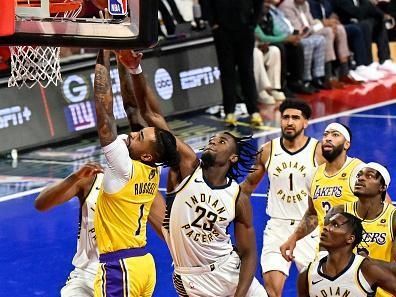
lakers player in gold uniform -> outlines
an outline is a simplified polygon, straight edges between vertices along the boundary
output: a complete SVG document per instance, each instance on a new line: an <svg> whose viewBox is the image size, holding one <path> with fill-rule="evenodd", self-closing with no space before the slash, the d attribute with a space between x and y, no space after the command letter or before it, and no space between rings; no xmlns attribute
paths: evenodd
<svg viewBox="0 0 396 297"><path fill-rule="evenodd" d="M390 175L387 169L378 163L370 162L358 173L357 180L354 189L354 194L358 197L358 201L348 203L335 207L329 211L329 216L344 211L352 214L362 220L364 231L362 243L356 250L372 259L381 260L387 262L394 262L396 259L396 247L394 237L396 230L396 208L391 204L385 201L386 193L390 183ZM392 295L378 288L376 295L378 297L390 297Z"/></svg>
<svg viewBox="0 0 396 297"><path fill-rule="evenodd" d="M96 241L96 235L94 227L94 215L98 196L102 185L103 175L103 169L99 164L90 162L83 165L77 170L62 180L53 184L48 185L38 196L35 201L35 208L40 211L45 211L51 208L62 204L76 197L80 200L80 218L76 252L72 262L74 269L70 274L65 285L61 290L61 297L94 297L94 281L99 263L99 256ZM121 93L124 106L128 119L129 125L132 131L139 131L145 124L138 115L130 75L121 63L117 63L121 87ZM164 199L159 191L151 207L148 221L157 233L162 237L161 227L165 210L165 206Z"/></svg>
<svg viewBox="0 0 396 297"><path fill-rule="evenodd" d="M154 289L156 276L153 256L146 251L146 224L151 205L158 191L159 177L158 164L176 166L179 160L175 137L168 131L151 127L117 137L115 119L113 113L113 100L109 76L109 65L105 61L103 51L99 51L95 71L95 78L94 93L99 138L108 166L105 170L102 190L98 198L94 221L99 253L100 266L95 280L94 295L98 297L139 296L152 296Z"/></svg>
<svg viewBox="0 0 396 297"><path fill-rule="evenodd" d="M288 261L292 261L293 257L293 252L297 241L311 233L318 225L322 231L325 215L332 207L349 202L356 201L357 197L353 193L353 189L356 177L359 170L363 163L359 159L349 157L346 152L350 149L352 132L345 126L338 123L331 123L325 129L322 140L322 156L326 159L326 163L319 166L313 177L311 186L310 197L308 201L308 208L303 218L298 227L295 231L281 247L282 256Z"/></svg>

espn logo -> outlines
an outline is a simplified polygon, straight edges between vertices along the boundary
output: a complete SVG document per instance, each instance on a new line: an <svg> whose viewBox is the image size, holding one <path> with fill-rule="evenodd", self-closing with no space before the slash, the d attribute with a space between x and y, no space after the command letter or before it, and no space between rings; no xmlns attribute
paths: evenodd
<svg viewBox="0 0 396 297"><path fill-rule="evenodd" d="M126 15L127 13L127 0L108 0L108 9L110 14L113 15Z"/></svg>

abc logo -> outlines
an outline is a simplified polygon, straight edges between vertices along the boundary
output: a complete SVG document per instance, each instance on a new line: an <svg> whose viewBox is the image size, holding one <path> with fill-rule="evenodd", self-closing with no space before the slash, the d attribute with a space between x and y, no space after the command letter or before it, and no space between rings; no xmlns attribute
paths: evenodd
<svg viewBox="0 0 396 297"><path fill-rule="evenodd" d="M159 68L155 73L154 77L154 81L157 92L162 99L167 100L171 98L173 94L173 86L172 79L169 73L163 68Z"/></svg>

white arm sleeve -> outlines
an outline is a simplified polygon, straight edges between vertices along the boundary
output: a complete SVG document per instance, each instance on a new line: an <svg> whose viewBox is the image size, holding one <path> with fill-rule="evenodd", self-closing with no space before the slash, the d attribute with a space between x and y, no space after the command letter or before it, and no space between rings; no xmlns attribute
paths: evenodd
<svg viewBox="0 0 396 297"><path fill-rule="evenodd" d="M103 183L104 191L107 193L115 193L122 189L128 182L131 177L133 172L132 163L130 158L128 149L124 140L128 136L124 135L119 135L115 141L108 145L102 148L107 162L108 166L105 170L104 180Z"/></svg>

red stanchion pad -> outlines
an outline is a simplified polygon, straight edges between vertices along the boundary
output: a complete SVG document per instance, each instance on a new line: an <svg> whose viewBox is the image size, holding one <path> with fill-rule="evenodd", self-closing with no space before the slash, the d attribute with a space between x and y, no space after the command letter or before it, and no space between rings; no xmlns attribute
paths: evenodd
<svg viewBox="0 0 396 297"><path fill-rule="evenodd" d="M0 26L0 37L2 36L6 36L13 35L15 32L15 1L2 1L1 7Z"/></svg>

